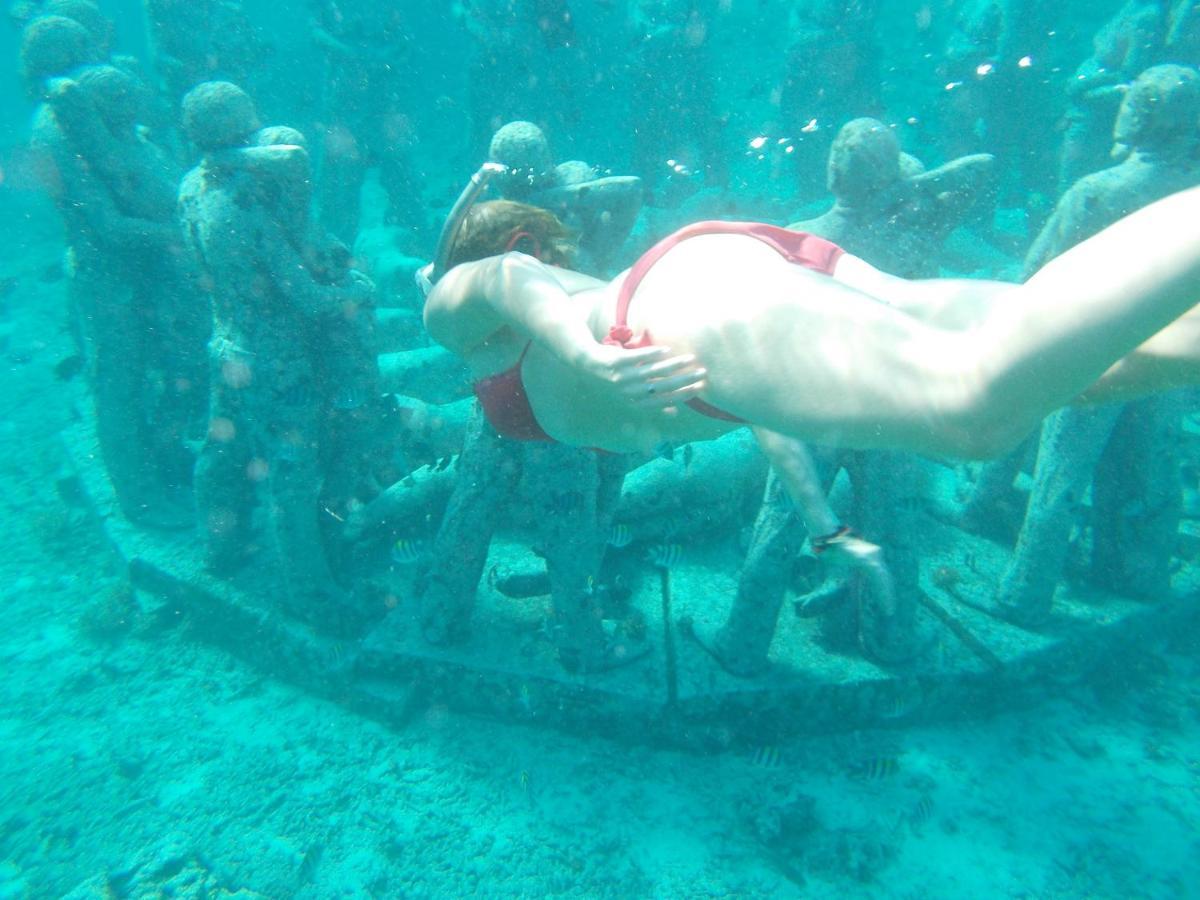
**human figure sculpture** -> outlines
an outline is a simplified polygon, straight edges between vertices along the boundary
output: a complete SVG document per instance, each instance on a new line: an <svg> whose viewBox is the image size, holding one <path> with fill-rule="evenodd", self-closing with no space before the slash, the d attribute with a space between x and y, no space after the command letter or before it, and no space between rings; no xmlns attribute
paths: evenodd
<svg viewBox="0 0 1200 900"><path fill-rule="evenodd" d="M855 616L839 616L855 629L860 648L875 660L894 661L911 656L916 650L916 601L921 548L912 503L900 502L918 486L910 456L890 451L854 452L824 453L824 471L813 465L797 463L787 482L795 494L797 484L809 484L794 508L774 476L769 480L731 614L708 647L729 670L748 675L763 668L795 552L807 534L815 540L834 531L839 524L824 501L824 491L838 468L847 467L854 483L854 528L869 540L859 546L871 551L854 559L858 575L849 587L856 605ZM917 160L902 153L893 131L877 120L855 119L842 128L829 153L828 184L835 197L835 208L819 218L789 226L823 237L881 268L914 277L936 276L941 242L971 209L987 180L992 158L984 155L956 160L928 174Z"/></svg>
<svg viewBox="0 0 1200 900"><path fill-rule="evenodd" d="M985 147L1000 160L997 169L1002 176L1001 196L1022 201L1031 190L1049 194L1054 188L1048 151L1019 137L1052 130L1057 112L1054 77L1055 63L1051 56L1054 27L1047 5L1033 0L968 0L955 5L955 24L946 44L938 71L943 85L940 92L939 145L948 158L978 152Z"/></svg>
<svg viewBox="0 0 1200 900"><path fill-rule="evenodd" d="M609 272L613 260L633 228L642 205L643 191L641 179L635 176L604 176L586 162L574 160L554 165L547 137L536 124L524 121L514 121L503 126L493 135L489 148L489 157L509 169L497 179L502 196L547 209L579 234L579 249L582 255L577 261L580 270L596 274Z"/></svg>
<svg viewBox="0 0 1200 900"><path fill-rule="evenodd" d="M321 223L351 247L359 228L362 186L368 170L375 167L387 198L386 223L400 226L411 253L429 237L410 151L417 138L408 114L413 69L408 60L412 38L407 29L406 17L392 4L381 4L365 0L311 0L310 36L327 61L320 121L324 133L319 176L319 206Z"/></svg>
<svg viewBox="0 0 1200 900"><path fill-rule="evenodd" d="M993 167L993 158L985 153L961 157L927 172L916 158L902 152L894 130L876 119L860 118L844 124L831 146L827 167L827 184L836 201L830 211L815 219L795 223L788 227L817 234L891 273L916 278L937 276L942 244L949 233L959 226L984 195Z"/></svg>
<svg viewBox="0 0 1200 900"><path fill-rule="evenodd" d="M819 196L823 188L822 169L838 126L856 115L878 115L882 110L878 64L881 53L874 32L878 6L877 0L824 0L794 5L788 28L792 41L788 49L779 99L780 126L793 141L795 170L801 197Z"/></svg>
<svg viewBox="0 0 1200 900"><path fill-rule="evenodd" d="M1130 0L1097 32L1093 40L1093 54L1079 66L1067 89L1070 101L1059 159L1059 187L1064 191L1079 177L1109 165L1112 128L1127 85L1137 74L1157 63L1199 65L1200 61L1200 7L1186 0L1165 3Z"/></svg>
<svg viewBox="0 0 1200 900"><path fill-rule="evenodd" d="M250 22L240 0L143 0L146 24L151 41L152 64L172 109L177 109L183 95L197 84L210 79L223 78L245 84L256 73L269 50L261 38L262 32Z"/></svg>
<svg viewBox="0 0 1200 900"><path fill-rule="evenodd" d="M709 0L681 3L670 0L640 0L630 5L630 25L634 42L631 60L629 90L638 102L638 126L634 133L633 170L642 180L650 202L661 201L656 195L664 179L678 166L702 177L706 187L723 187L728 180L727 153L721 141L724 130L716 105L716 88L709 30L717 5Z"/></svg>
<svg viewBox="0 0 1200 900"><path fill-rule="evenodd" d="M628 461L621 455L598 455L594 451L561 445L534 445L502 438L476 409L459 458L455 487L433 543L430 565L418 583L420 625L426 638L435 644L455 641L466 631L493 534L516 502L518 485L523 483L539 513L534 518L546 564L548 592L553 603L548 628L564 667L574 671L595 671L631 660L628 644L611 640L602 627L604 586L597 578ZM529 198L530 203L551 202L574 211L580 244L594 249L592 260L622 243L641 203L638 179L592 179L593 191L571 191L589 182L561 183L563 166L554 168L545 134L534 124L518 120L499 129L490 144L492 159L508 167L498 178L501 193ZM530 234L522 240L521 250L548 255L554 250ZM607 219L601 215L606 205L615 211Z"/></svg>
<svg viewBox="0 0 1200 900"><path fill-rule="evenodd" d="M143 91L128 73L110 66L69 67L53 74L47 60L56 60L56 69L96 57L81 25L62 17L42 17L25 28L25 74L72 75L43 81L44 102L34 115L33 142L41 160L45 180L67 223L71 257L71 326L89 373L100 449L121 512L134 521L153 526L183 527L191 521L187 499L191 459L183 446L198 418L205 391L202 349L206 334L206 318L174 217L174 193L179 175L165 154L144 138L138 127Z"/></svg>
<svg viewBox="0 0 1200 900"><path fill-rule="evenodd" d="M329 285L330 272L317 269L312 251L302 245L311 235L307 218L309 167L306 151L299 144L253 146L259 123L251 98L229 82L205 82L188 93L183 105L183 125L191 141L206 153L200 164L185 177L179 196L180 213L188 240L210 278L213 309L212 378L209 431L195 468L196 499L208 567L229 574L249 556L257 543L251 517L260 493L267 520L266 536L277 558L283 605L292 613L337 633L350 633L362 626L361 609L335 579L324 541L321 520L326 474L320 440L330 387L321 364L329 355L328 330L345 327L347 311L370 310L370 283L350 270Z"/></svg>
<svg viewBox="0 0 1200 900"><path fill-rule="evenodd" d="M1116 592L1146 598L1164 597L1169 590L1169 569L1181 507L1178 431L1182 399L1167 393L1130 402L1066 408L1052 415L1042 427L1032 490L1014 554L996 594L997 609L1009 618L1032 625L1048 617L1088 482L1092 483L1092 548L1090 574L1096 582ZM1035 271L1050 260L1132 210L1174 192L1200 183L1200 74L1188 66L1162 65L1145 70L1131 85L1118 112L1113 139L1124 159L1116 165L1082 178L1066 192L1027 256L1026 271Z"/></svg>

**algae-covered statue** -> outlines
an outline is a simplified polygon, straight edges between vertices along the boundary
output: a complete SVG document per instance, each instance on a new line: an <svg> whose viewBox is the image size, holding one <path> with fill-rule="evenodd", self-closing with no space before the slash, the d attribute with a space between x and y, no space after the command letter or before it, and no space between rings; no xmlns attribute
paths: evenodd
<svg viewBox="0 0 1200 900"><path fill-rule="evenodd" d="M936 277L943 242L979 202L990 183L994 159L987 153L961 157L927 172L918 159L902 152L894 130L876 119L860 118L843 125L831 148L827 166L828 186L836 201L832 209L816 219L795 223L788 227L817 234L892 274L913 278Z"/></svg>
<svg viewBox="0 0 1200 900"><path fill-rule="evenodd" d="M606 176L587 163L576 159L555 165L545 133L534 122L514 121L504 125L492 136L489 149L490 158L506 168L495 180L502 196L547 209L578 233L580 257L575 263L579 270L595 273L608 272L635 223L642 205L642 180L634 176Z"/></svg>
<svg viewBox="0 0 1200 900"><path fill-rule="evenodd" d="M196 469L196 498L208 566L220 572L231 572L251 554L258 541L251 518L259 498L267 518L266 538L278 559L284 604L291 612L336 632L350 632L360 626L360 610L333 576L322 526L326 473L321 426L331 404L326 363L339 348L330 345L330 332L347 334L346 318L370 314L372 288L367 280L353 271L322 268L319 249L310 247L308 214L310 174L307 152L297 143L255 146L259 123L252 99L230 82L205 82L189 92L182 107L185 131L206 156L181 185L179 201L184 230L210 281L213 309L213 337L210 344L212 387L209 429Z"/></svg>
<svg viewBox="0 0 1200 900"><path fill-rule="evenodd" d="M33 20L24 32L23 63L27 78L41 78L44 101L35 115L32 144L38 150L44 178L67 223L71 265L71 325L90 377L100 449L121 511L131 519L153 526L182 527L191 521L187 500L190 460L183 445L199 415L204 395L203 347L208 323L173 214L178 172L165 152L150 142L139 128L145 90L129 73L108 65L87 65L98 55L87 31L72 19L50 16Z"/></svg>
<svg viewBox="0 0 1200 900"><path fill-rule="evenodd" d="M1089 575L1095 582L1117 593L1147 598L1163 597L1169 592L1170 568L1181 507L1178 428L1185 401L1179 395L1161 394L1127 403L1068 407L1051 415L1042 428L1033 489L1013 556L996 595L999 612L1019 622L1036 623L1048 617L1088 484L1092 486L1092 543ZM1030 273L1126 214L1171 193L1200 183L1200 73L1190 67L1160 64L1140 74L1123 97L1112 136L1120 163L1080 179L1066 192L1029 252L1025 269Z"/></svg>
<svg viewBox="0 0 1200 900"><path fill-rule="evenodd" d="M419 239L429 238L411 151L418 138L410 113L414 68L410 61L414 39L409 30L408 17L397 5L366 0L309 0L311 41L326 60L320 117L324 133L318 192L319 215L322 223L344 242L352 245L359 228L362 187L368 168L375 168L387 201L385 222L399 227L414 252Z"/></svg>

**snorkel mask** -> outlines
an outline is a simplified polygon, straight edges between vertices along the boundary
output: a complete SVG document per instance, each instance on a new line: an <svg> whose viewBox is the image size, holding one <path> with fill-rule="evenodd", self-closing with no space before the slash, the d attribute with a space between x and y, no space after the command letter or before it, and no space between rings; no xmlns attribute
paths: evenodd
<svg viewBox="0 0 1200 900"><path fill-rule="evenodd" d="M445 273L452 248L454 247L466 216L480 195L494 176L507 172L507 167L502 164L494 162L486 162L473 174L452 208L442 228L432 264L416 271L414 278L423 296L428 296L434 285Z"/></svg>

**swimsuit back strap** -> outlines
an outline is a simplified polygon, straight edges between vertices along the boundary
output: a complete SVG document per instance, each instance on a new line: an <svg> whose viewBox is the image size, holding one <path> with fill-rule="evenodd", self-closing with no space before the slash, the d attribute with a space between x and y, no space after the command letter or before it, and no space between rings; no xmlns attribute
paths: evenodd
<svg viewBox="0 0 1200 900"><path fill-rule="evenodd" d="M837 262L844 251L834 243L810 233L794 231L778 226L755 222L706 220L681 228L659 241L638 259L628 273L619 290L613 324L603 343L632 349L649 345L652 341L647 331L635 336L628 326L628 312L633 296L645 275L669 250L690 237L712 234L739 234L752 237L770 246L789 261L821 273L832 275Z"/></svg>

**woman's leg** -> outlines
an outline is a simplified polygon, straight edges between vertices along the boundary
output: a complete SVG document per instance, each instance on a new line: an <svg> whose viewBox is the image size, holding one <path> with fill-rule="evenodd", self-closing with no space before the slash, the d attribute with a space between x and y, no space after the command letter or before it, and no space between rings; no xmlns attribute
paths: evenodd
<svg viewBox="0 0 1200 900"><path fill-rule="evenodd" d="M1017 440L1044 414L1071 401L1117 361L1189 311L1200 298L1200 192L1199 188L1178 193L1143 208L1059 256L997 302L976 335L983 370L982 391L978 399L980 422L999 446Z"/></svg>

